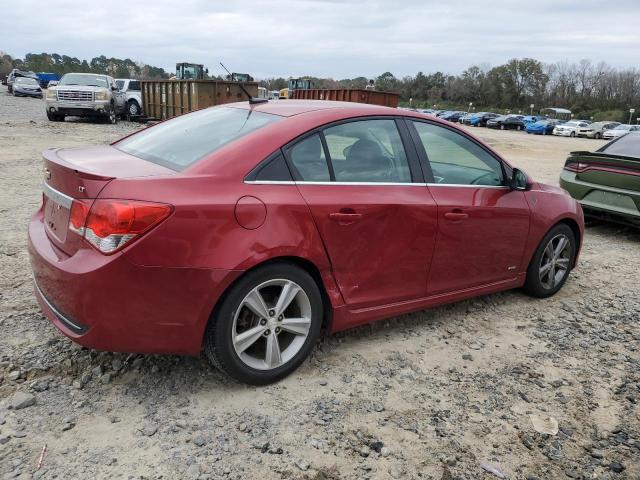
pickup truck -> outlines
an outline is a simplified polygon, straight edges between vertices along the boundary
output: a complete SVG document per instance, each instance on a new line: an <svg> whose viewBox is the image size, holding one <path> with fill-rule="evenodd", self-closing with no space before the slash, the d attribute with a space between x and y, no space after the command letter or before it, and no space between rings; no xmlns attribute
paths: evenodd
<svg viewBox="0 0 640 480"><path fill-rule="evenodd" d="M65 116L76 116L100 119L113 124L117 122L118 116L126 115L126 94L120 91L113 78L107 75L84 73L69 73L64 75L57 85L47 89L45 100L45 108L48 119L52 121L64 121Z"/></svg>
<svg viewBox="0 0 640 480"><path fill-rule="evenodd" d="M131 117L141 116L142 112L142 102L141 85L139 80L131 79L115 79L116 84L122 92L126 93L126 102L128 114Z"/></svg>

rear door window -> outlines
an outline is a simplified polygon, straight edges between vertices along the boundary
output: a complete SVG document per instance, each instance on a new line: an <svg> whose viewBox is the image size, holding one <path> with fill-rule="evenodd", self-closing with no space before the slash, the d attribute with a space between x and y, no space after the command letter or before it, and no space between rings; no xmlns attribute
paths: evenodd
<svg viewBox="0 0 640 480"><path fill-rule="evenodd" d="M316 133L295 144L289 151L289 156L292 164L297 174L298 180L316 182L318 181L327 182L331 180L327 161L320 136Z"/></svg>
<svg viewBox="0 0 640 480"><path fill-rule="evenodd" d="M393 119L374 119L345 123L323 130L331 163L337 182L396 183L411 183L412 179L408 161L399 132Z"/></svg>

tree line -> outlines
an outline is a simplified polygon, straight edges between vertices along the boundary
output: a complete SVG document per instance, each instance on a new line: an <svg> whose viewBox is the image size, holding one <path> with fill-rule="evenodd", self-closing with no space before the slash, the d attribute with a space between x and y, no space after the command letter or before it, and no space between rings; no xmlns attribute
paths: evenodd
<svg viewBox="0 0 640 480"><path fill-rule="evenodd" d="M103 55L89 60L57 54L42 53L38 54L28 52L23 59L13 57L0 51L0 76L5 76L14 68L28 71L54 73L61 75L72 72L107 74L119 78L144 78L153 79L168 78L169 74L162 68L148 65L141 62L136 62L130 59L109 58Z"/></svg>
<svg viewBox="0 0 640 480"><path fill-rule="evenodd" d="M399 78L390 72L383 73L374 79L376 90L400 93L401 104L427 108L454 108L462 110L490 110L529 113L533 103L535 112L546 107L559 107L571 109L576 117L628 121L630 107L640 111L640 70L634 68L618 69L603 62L593 63L587 59L576 63L562 62L547 64L531 58L515 58L502 65L492 67L473 65L457 76L441 72L427 73L419 72L415 75ZM326 78L310 77L316 88L364 88L370 80L364 77L338 80ZM270 90L284 88L288 85L286 78L271 78L260 82Z"/></svg>
<svg viewBox="0 0 640 480"><path fill-rule="evenodd" d="M629 108L640 110L640 70L633 68L615 68L603 62L594 63L586 59L576 63L562 62L546 64L533 58L514 58L502 65L491 67L479 65L471 66L457 76L439 71L406 76L399 78L387 71L373 79L377 90L399 93L401 104L427 108L454 108L464 110L491 110L529 113L531 103L535 111L545 107L568 107L576 116L584 118L628 120ZM0 52L0 76L8 75L12 68L62 74L69 72L105 73L117 77L146 78L151 79L168 78L169 74L163 69L132 60L101 56L86 60L55 53L27 53L22 60ZM340 79L309 77L316 88L364 88L370 82L367 77ZM287 77L261 79L260 84L270 90L280 90L288 85Z"/></svg>

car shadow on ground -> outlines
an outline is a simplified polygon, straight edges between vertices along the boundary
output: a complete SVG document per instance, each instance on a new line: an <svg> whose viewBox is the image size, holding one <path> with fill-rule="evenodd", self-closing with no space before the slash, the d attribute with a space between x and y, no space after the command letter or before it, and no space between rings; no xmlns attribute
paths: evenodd
<svg viewBox="0 0 640 480"><path fill-rule="evenodd" d="M618 238L622 238L640 243L640 225L637 227L630 226L618 223L614 223L606 220L593 218L585 218L585 235L593 234L597 234L605 236L610 236Z"/></svg>

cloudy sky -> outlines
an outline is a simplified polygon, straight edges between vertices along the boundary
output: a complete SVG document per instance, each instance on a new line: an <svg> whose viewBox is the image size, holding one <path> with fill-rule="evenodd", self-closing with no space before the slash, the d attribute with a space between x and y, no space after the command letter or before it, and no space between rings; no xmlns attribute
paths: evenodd
<svg viewBox="0 0 640 480"><path fill-rule="evenodd" d="M617 67L640 67L640 0L494 0L486 1L456 0L295 0L279 1L153 0L107 1L51 0L0 0L0 49L18 58L29 52L54 52L85 59L103 54L121 58L127 57L174 71L176 62L204 63L213 74L223 73L218 65L220 60L234 71L249 72L257 77L313 75L338 79L362 75L372 77L388 70L399 76L421 71L459 73L471 64L498 65L511 58L529 56L548 62L588 58L596 62L603 60Z"/></svg>

